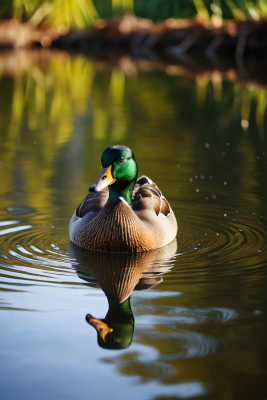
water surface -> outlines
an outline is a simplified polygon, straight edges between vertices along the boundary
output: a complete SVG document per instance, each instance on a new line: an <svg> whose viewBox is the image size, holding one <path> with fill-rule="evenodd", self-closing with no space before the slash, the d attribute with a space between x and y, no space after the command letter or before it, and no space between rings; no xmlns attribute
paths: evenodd
<svg viewBox="0 0 267 400"><path fill-rule="evenodd" d="M266 383L267 281L267 122L266 117L267 89L252 82L245 83L223 80L220 73L193 77L185 74L168 76L163 69L150 68L144 63L141 69L103 68L102 64L78 56L56 53L54 57L7 69L0 81L0 252L1 362L0 387L1 399L96 398L153 400L201 397L207 399L265 399L267 395ZM84 320L87 313L103 320L110 308L105 293L111 296L111 285L103 286L99 272L104 271L108 261L90 256L81 259L69 246L68 225L71 215L99 175L101 151L113 144L127 145L134 151L140 175L145 174L155 181L169 201L176 215L179 226L177 243L169 254L148 259L129 260L118 256L110 266L137 265L131 271L125 297L136 286L130 297L130 306L134 321L127 347L120 350L103 349L98 343L97 332Z"/></svg>

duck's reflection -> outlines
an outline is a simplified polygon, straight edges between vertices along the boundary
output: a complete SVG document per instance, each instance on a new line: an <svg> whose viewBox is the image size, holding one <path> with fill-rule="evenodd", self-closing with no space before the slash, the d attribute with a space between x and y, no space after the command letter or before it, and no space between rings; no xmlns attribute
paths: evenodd
<svg viewBox="0 0 267 400"><path fill-rule="evenodd" d="M85 320L97 330L97 338L99 346L109 349L124 349L130 346L133 337L134 329L134 317L131 309L130 298L132 291L151 289L163 281L162 275L168 272L173 266L174 258L177 248L177 240L164 247L153 251L141 253L110 253L91 251L78 247L70 242L69 249L71 258L76 260L74 265L77 271L78 276L93 286L97 284L104 292L107 297L109 305L108 311L104 319L98 319L88 313Z"/></svg>
<svg viewBox="0 0 267 400"><path fill-rule="evenodd" d="M95 328L97 332L97 338L99 346L103 348L112 349L122 349L127 348L131 344L133 336L134 328L134 317L131 308L130 301L130 297L122 303L118 303L108 298L109 308L106 317L103 319L97 319L88 313L86 317L87 322Z"/></svg>

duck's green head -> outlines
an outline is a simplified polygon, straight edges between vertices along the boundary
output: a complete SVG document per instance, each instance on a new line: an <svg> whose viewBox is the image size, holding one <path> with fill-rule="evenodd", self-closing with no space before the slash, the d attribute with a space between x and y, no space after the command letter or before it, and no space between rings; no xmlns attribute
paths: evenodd
<svg viewBox="0 0 267 400"><path fill-rule="evenodd" d="M122 197L129 204L131 204L131 197L133 188L137 178L138 170L134 155L131 149L125 146L111 146L104 150L101 159L101 170L100 175L96 183L89 188L89 192L98 192L109 186L109 201L117 197Z"/></svg>

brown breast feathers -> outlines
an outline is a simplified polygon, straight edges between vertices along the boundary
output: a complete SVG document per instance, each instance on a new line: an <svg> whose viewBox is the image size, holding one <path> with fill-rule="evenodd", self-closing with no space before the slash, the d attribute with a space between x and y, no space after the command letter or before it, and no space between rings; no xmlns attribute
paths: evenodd
<svg viewBox="0 0 267 400"><path fill-rule="evenodd" d="M127 252L132 251L137 252L155 248L159 246L155 241L155 237L151 231L142 223L131 208L119 199L115 199L108 202L99 213L91 222L75 232L74 237L74 242L79 246L94 250L114 252Z"/></svg>

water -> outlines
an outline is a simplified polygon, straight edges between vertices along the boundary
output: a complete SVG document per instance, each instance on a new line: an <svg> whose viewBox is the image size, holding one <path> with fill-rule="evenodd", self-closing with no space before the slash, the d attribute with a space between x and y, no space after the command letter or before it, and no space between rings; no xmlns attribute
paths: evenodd
<svg viewBox="0 0 267 400"><path fill-rule="evenodd" d="M29 62L5 63L1 57L2 77L0 81L0 190L1 196L0 219L0 302L1 306L0 383L1 399L96 398L155 400L183 398L226 399L266 399L267 263L267 192L266 188L267 170L266 88L250 83L224 81L217 73L215 80L210 76L167 75L161 68L151 68L144 63L125 70L64 53L44 54L40 59L35 55L19 53L20 59ZM81 252L69 245L68 224L72 213L99 175L101 153L108 145L126 144L135 152L140 174L146 174L156 182L169 201L177 217L179 228L177 239L168 249L143 256L107 255ZM113 337L120 350L104 349L95 329L84 320L87 313L114 326ZM135 288L123 311L105 296L124 299Z"/></svg>

